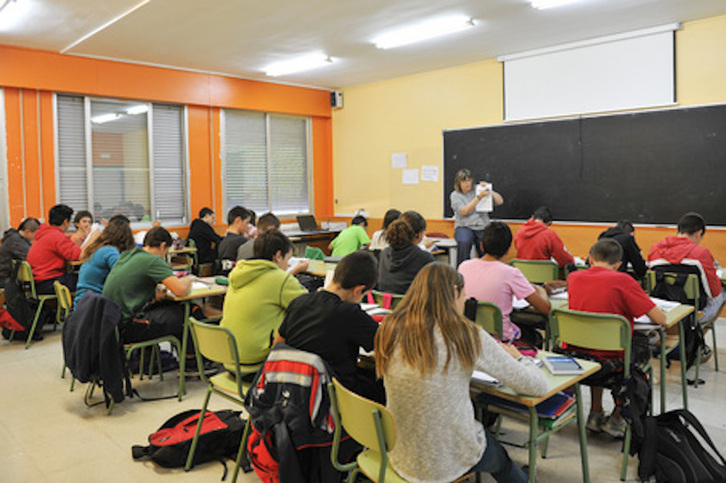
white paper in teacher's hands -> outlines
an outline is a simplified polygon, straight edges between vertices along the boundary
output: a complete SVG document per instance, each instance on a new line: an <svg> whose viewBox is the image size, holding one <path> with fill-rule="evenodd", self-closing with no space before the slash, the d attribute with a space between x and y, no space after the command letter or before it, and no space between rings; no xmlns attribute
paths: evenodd
<svg viewBox="0 0 726 483"><path fill-rule="evenodd" d="M419 184L419 174L418 169L406 169L402 171L402 183L405 185L412 185Z"/></svg>
<svg viewBox="0 0 726 483"><path fill-rule="evenodd" d="M480 200L476 207L477 212L493 212L493 199L492 195L493 185L490 183L483 186L479 183L476 187L476 194L478 195L487 188L489 190L489 194Z"/></svg>

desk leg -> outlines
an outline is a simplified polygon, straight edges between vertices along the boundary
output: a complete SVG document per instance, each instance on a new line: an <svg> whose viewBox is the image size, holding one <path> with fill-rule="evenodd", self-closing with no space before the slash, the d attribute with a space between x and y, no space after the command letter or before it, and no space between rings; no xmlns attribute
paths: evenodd
<svg viewBox="0 0 726 483"><path fill-rule="evenodd" d="M580 384L579 383L575 385L577 410L577 420L579 437L583 482L585 483L589 483L589 467L587 445L586 424L583 409Z"/></svg>
<svg viewBox="0 0 726 483"><path fill-rule="evenodd" d="M679 323L679 345L681 372L682 386L683 404L683 408L687 410L688 409L687 380L687 374L686 376L687 366L686 368L687 360L685 350L685 331L683 325L686 319L682 319Z"/></svg>
<svg viewBox="0 0 726 483"><path fill-rule="evenodd" d="M529 453L529 470L528 479L529 483L535 483L536 479L537 444L538 428L538 416L536 408L537 407L531 406L529 407L530 413L530 428Z"/></svg>
<svg viewBox="0 0 726 483"><path fill-rule="evenodd" d="M180 391L182 394L186 394L185 379L185 371L188 340L190 310L191 301L183 301L184 309L184 322L181 346L181 350L182 354L179 355L180 363L179 361L180 381Z"/></svg>
<svg viewBox="0 0 726 483"><path fill-rule="evenodd" d="M661 343L660 360L660 414L664 414L666 411L666 345L666 330L662 328L658 330L660 338Z"/></svg>

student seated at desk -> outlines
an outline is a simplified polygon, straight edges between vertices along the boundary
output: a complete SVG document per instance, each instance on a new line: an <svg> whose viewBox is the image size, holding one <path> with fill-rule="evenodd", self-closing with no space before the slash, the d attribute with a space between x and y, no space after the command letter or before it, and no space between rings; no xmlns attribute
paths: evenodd
<svg viewBox="0 0 726 483"><path fill-rule="evenodd" d="M215 232L213 227L215 219L215 213L210 208L204 207L199 211L199 218L194 220L190 226L188 237L195 242L197 250L197 259L199 264L212 263L218 258L217 251L217 245L222 241L222 237Z"/></svg>
<svg viewBox="0 0 726 483"><path fill-rule="evenodd" d="M463 316L465 298L464 279L450 265L436 262L428 265L420 271L403 300L381 325L376 335L375 346L376 371L379 377L383 377L388 407L394 416L397 432L396 445L390 453L391 466L407 481L452 481L472 471L490 472L498 482L527 482L527 474L513 463L500 443L476 420L470 396L470 382L474 369L485 371L521 394L544 395L548 387L544 373L528 358L522 358L516 349L498 343L482 329Z"/></svg>
<svg viewBox="0 0 726 483"><path fill-rule="evenodd" d="M6 287L9 282L12 275L12 262L25 260L40 224L38 220L34 218L27 218L22 221L17 230L10 228L3 234L2 243L0 246L0 288Z"/></svg>
<svg viewBox="0 0 726 483"><path fill-rule="evenodd" d="M90 242L88 246L84 251L82 258L83 264L80 268L74 302L75 307L85 293L89 290L102 295L105 282L110 272L121 254L135 246L133 234L130 227L130 220L124 215L115 215L108 223L106 227L94 241Z"/></svg>
<svg viewBox="0 0 726 483"><path fill-rule="evenodd" d="M270 230L275 229L279 230L281 224L279 219L273 213L266 213L260 217L257 223L257 229L255 235L255 239L260 235ZM254 257L254 242L242 244L238 249L237 254L237 260L246 260Z"/></svg>
<svg viewBox="0 0 726 483"><path fill-rule="evenodd" d="M70 224L70 219L73 213L73 209L66 205L60 204L52 207L49 212L48 224L42 224L36 233L34 242L28 252L27 259L32 269L36 290L39 294L54 294L54 281L58 280L72 292L76 290L77 274L67 272L66 262L79 260L81 253L81 248L74 244L65 234Z"/></svg>
<svg viewBox="0 0 726 483"><path fill-rule="evenodd" d="M532 216L517 232L514 238L514 242L517 252L517 258L528 260L548 260L553 257L561 267L574 262L574 257L566 250L562 241L555 231L549 229L553 220L552 212L545 205L536 209Z"/></svg>
<svg viewBox="0 0 726 483"><path fill-rule="evenodd" d="M365 230L368 224L366 218L362 216L355 216L352 220L350 226L339 233L333 241L329 244L328 248L332 250L332 256L337 257L342 257L358 250L371 242Z"/></svg>
<svg viewBox="0 0 726 483"><path fill-rule="evenodd" d="M510 228L505 223L496 221L491 223L483 230L482 243L484 254L482 258L465 261L459 267L459 271L463 276L466 283L466 297L474 297L477 301L490 302L496 304L502 312L503 320L503 333L500 339L505 340L519 339L522 333L521 329L511 322L510 316L513 309L513 297L527 300L537 313L548 314L550 309L550 304L546 291L541 287L531 284L525 277L520 270L505 263L502 259L507 255L512 243L512 234ZM531 337L526 337L529 342Z"/></svg>
<svg viewBox="0 0 726 483"><path fill-rule="evenodd" d="M630 275L618 271L622 257L622 246L613 239L603 238L594 244L590 251L589 257L591 268L571 273L568 278L568 292L569 308L573 310L621 315L629 321L632 329L634 319L646 314L654 323L664 325L667 317L652 301L636 281ZM596 432L605 432L614 437L623 438L627 426L617 406L609 417L604 416L602 403L603 387L591 385L591 407L587 422L587 429ZM568 349L590 353L601 359L622 359L622 353L617 351L593 351L569 346ZM602 370L585 380L603 380L611 376Z"/></svg>
<svg viewBox="0 0 726 483"><path fill-rule="evenodd" d="M218 245L219 266L217 272L218 274L227 275L236 264L238 249L248 241L245 235L251 216L250 212L241 206L235 206L228 212L228 226L226 235Z"/></svg>
<svg viewBox="0 0 726 483"><path fill-rule="evenodd" d="M244 368L243 372L254 373L265 360L272 346L275 337L288 307L293 300L308 292L291 273L286 272L293 252L293 245L287 236L278 230L270 230L258 236L254 243L254 259L240 261L229 274L229 285L223 307L223 315L220 325L227 328L235 335L239 353L240 363ZM296 264L295 270L302 271L307 270L308 263L305 259Z"/></svg>
<svg viewBox="0 0 726 483"><path fill-rule="evenodd" d="M382 228L374 233L371 238L371 242L369 246L369 250L382 250L389 246L385 236L385 232L392 222L396 220L401 216L401 212L396 209L389 209L385 214L383 219Z"/></svg>
<svg viewBox="0 0 726 483"><path fill-rule="evenodd" d="M357 363L361 346L366 351L373 351L374 339L379 324L360 308L360 303L364 294L374 286L377 276L377 263L373 255L364 251L357 251L343 258L336 266L332 283L322 290L302 295L290 303L275 342L283 342L297 349L317 354L328 363L334 374L344 386L364 397L385 403L382 383L376 381L374 373L358 367Z"/></svg>
<svg viewBox="0 0 726 483"><path fill-rule="evenodd" d="M421 269L426 265L435 261L434 257L427 251L420 249L419 244L423 238L426 228L426 221L420 214L414 211L407 211L401 217L390 224L386 232L386 238L389 246L381 252L378 279L378 287L381 291L399 294L405 294L413 280Z"/></svg>
<svg viewBox="0 0 726 483"><path fill-rule="evenodd" d="M172 335L181 341L183 336L184 321L184 309L180 304L166 301L167 289L177 296L184 296L188 294L192 285L191 277L178 278L167 264L166 257L173 238L164 227L154 227L146 234L143 248L136 246L122 253L118 258L107 278L103 290L103 295L114 301L121 309L122 314L121 329L121 337L125 343L144 341L168 335ZM191 337L187 347L186 362L189 372L194 372L196 367L195 353Z"/></svg>
<svg viewBox="0 0 726 483"><path fill-rule="evenodd" d="M73 243L80 247L82 246L85 240L91 232L93 223L93 216L89 211L81 210L76 213L73 222L76 231L68 236Z"/></svg>
<svg viewBox="0 0 726 483"><path fill-rule="evenodd" d="M635 240L635 236L633 224L627 220L620 220L616 226L605 231L599 235L599 239L606 238L611 238L617 241L621 246L623 250L623 256L619 270L627 273L628 265L632 266L633 271L636 279L641 279L645 276L647 269L646 264L641 254L640 248Z"/></svg>
<svg viewBox="0 0 726 483"><path fill-rule="evenodd" d="M651 267L659 265L678 264L697 266L701 274L701 284L707 297L707 303L699 320L701 322L708 322L717 317L726 299L716 269L714 258L709 249L699 245L705 235L706 227L704 218L699 213L691 212L683 216L678 222L677 235L668 237L653 246L649 255L649 260Z"/></svg>

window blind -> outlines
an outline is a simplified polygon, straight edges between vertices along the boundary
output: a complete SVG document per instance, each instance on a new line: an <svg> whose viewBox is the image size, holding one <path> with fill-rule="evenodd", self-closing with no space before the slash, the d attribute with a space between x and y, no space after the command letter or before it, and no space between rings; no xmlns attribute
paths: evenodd
<svg viewBox="0 0 726 483"><path fill-rule="evenodd" d="M187 208L186 204L185 161L182 134L182 116L183 112L181 106L159 105L154 104L152 118L153 126L153 142L154 200L155 218L165 220L171 223L186 223Z"/></svg>
<svg viewBox="0 0 726 483"><path fill-rule="evenodd" d="M78 96L58 95L56 103L57 107L57 149L58 153L57 166L57 202L70 206L76 210L90 210L87 184L86 143L84 104L84 97Z"/></svg>
<svg viewBox="0 0 726 483"><path fill-rule="evenodd" d="M305 119L270 116L270 152L271 180L270 186L272 210L276 212L284 212L303 213L309 211L308 183L307 166L307 123Z"/></svg>

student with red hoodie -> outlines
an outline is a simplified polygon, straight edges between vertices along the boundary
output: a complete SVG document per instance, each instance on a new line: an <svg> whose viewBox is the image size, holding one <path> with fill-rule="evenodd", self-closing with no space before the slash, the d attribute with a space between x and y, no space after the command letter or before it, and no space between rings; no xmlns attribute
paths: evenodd
<svg viewBox="0 0 726 483"><path fill-rule="evenodd" d="M60 204L52 207L49 212L48 223L40 226L36 233L34 242L30 248L26 259L31 266L37 292L43 294L54 294L53 284L56 279L68 287L71 291L75 291L77 280L77 273L67 273L66 262L79 260L81 253L81 248L73 243L71 239L65 234L69 227L73 209L66 205Z"/></svg>
<svg viewBox="0 0 726 483"><path fill-rule="evenodd" d="M532 216L517 232L514 238L514 242L517 252L517 258L528 260L548 260L553 257L562 268L569 263L574 263L574 258L565 248L563 243L556 232L548 228L552 223L553 217L550 209L545 206L541 206L536 210Z"/></svg>
<svg viewBox="0 0 726 483"><path fill-rule="evenodd" d="M716 271L714 257L708 249L699 245L705 234L706 226L704 218L699 213L691 212L685 215L679 220L677 228L677 235L668 237L653 246L649 255L650 266L669 264L680 264L696 266L701 273L701 281L708 299L707 304L699 321L708 322L717 316L725 300L721 287L721 283Z"/></svg>

